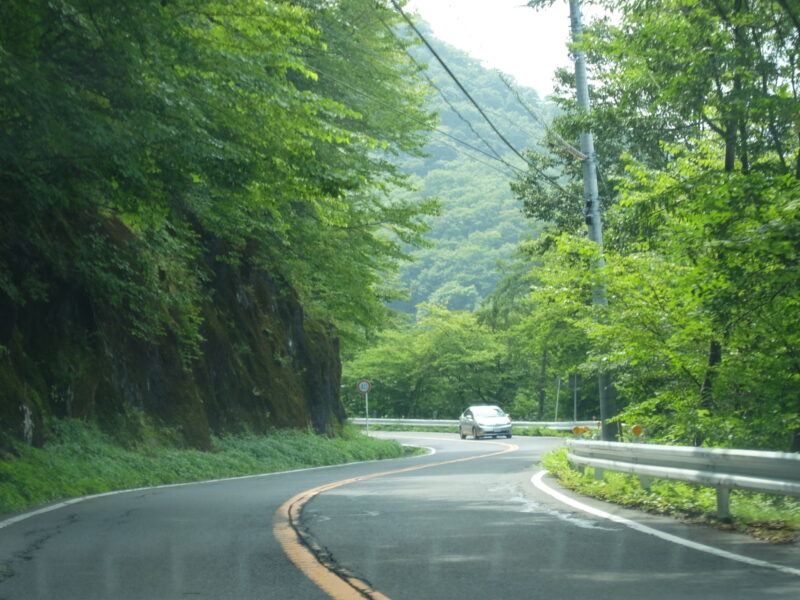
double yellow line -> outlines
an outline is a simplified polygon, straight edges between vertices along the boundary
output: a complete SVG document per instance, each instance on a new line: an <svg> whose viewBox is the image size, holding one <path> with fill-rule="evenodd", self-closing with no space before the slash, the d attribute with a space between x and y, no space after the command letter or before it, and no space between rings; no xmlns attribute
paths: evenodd
<svg viewBox="0 0 800 600"><path fill-rule="evenodd" d="M377 600L390 600L388 597L373 589L367 582L326 560L324 551L305 528L301 527L301 516L304 505L319 494L349 484L374 478L403 473L494 456L518 450L518 445L499 442L483 442L506 447L501 451L399 469L350 478L309 489L296 495L285 502L275 513L273 532L288 558L312 581L335 600L362 600L366 598ZM418 437L414 439L443 439Z"/></svg>

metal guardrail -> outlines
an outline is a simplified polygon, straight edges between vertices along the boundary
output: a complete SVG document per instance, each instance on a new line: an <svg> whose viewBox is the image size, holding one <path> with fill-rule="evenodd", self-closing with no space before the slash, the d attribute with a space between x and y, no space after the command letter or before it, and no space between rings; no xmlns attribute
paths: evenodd
<svg viewBox="0 0 800 600"><path fill-rule="evenodd" d="M459 423L458 419L444 420L422 419L369 418L369 425L386 425L407 426L430 427L457 427ZM595 421L544 422L524 421L512 421L512 432L514 428L541 427L556 430L571 430L575 427L587 427L591 429L599 428L599 422ZM348 420L354 424L361 425L365 425L367 420L364 418L352 418Z"/></svg>
<svg viewBox="0 0 800 600"><path fill-rule="evenodd" d="M649 477L683 481L717 488L717 513L720 518L729 518L729 489L743 489L761 492L800 497L800 454L746 450L654 445L596 441L568 440L568 459L575 464L600 469L600 478L603 469L629 473L639 476L646 488L649 484Z"/></svg>
<svg viewBox="0 0 800 600"><path fill-rule="evenodd" d="M597 476L602 477L602 469L638 475L645 487L649 486L649 478L677 480L713 487L717 492L717 513L720 518L730 517L729 494L730 489L744 489L760 492L800 497L800 454L732 449L726 449L578 440L568 440L568 458L573 464L595 467ZM369 424L384 425L430 427L458 427L459 420L370 418ZM512 428L541 427L557 430L571 430L576 427L600 428L600 423L596 421L543 422L527 421L513 421ZM362 425L368 423L366 418L350 418L351 423Z"/></svg>

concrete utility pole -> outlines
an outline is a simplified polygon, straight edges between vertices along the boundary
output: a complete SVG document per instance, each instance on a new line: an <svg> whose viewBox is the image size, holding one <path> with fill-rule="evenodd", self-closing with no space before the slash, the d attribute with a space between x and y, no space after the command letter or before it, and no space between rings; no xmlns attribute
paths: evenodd
<svg viewBox="0 0 800 600"><path fill-rule="evenodd" d="M580 133L580 148L585 158L582 163L585 201L585 215L588 228L588 237L597 244L600 252L599 266L604 266L602 223L597 178L597 167L593 136L590 131ZM608 375L601 371L598 376L600 415L602 423L602 439L609 441L617 440L618 426L607 421L616 413ZM577 99L581 108L588 113L590 109L586 68L586 53L578 50L575 54L575 68ZM569 0L572 40L577 43L583 34L579 0ZM601 283L593 289L593 302L598 305L607 306L608 302L605 285Z"/></svg>

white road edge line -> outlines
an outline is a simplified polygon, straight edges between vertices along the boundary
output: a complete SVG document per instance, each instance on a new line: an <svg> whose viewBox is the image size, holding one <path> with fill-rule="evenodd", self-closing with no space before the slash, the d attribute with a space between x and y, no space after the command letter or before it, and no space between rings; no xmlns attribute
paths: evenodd
<svg viewBox="0 0 800 600"><path fill-rule="evenodd" d="M688 540L641 524L626 518L600 510L573 499L546 485L542 480L548 471L542 470L531 476L531 481L535 487L557 500L574 508L605 519L624 525L642 533L660 538L667 541L681 545L703 552L754 566L772 569L791 575L800 576L800 569L780 565L723 550Z"/></svg>
<svg viewBox="0 0 800 600"><path fill-rule="evenodd" d="M68 499L42 508L16 515L0 521L0 529L2 529L32 517L47 513L82 501L116 495L144 491L148 491L171 488L229 481L253 479L307 471L311 471L381 461L387 459L377 459L368 461L360 461L315 467L304 468L285 471L277 471L266 473L188 482L176 483L117 490ZM419 458L415 456L407 458Z"/></svg>

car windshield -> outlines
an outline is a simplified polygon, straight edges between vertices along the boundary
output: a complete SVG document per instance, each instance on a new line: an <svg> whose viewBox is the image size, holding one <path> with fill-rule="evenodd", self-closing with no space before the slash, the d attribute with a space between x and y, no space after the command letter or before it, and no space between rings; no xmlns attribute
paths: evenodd
<svg viewBox="0 0 800 600"><path fill-rule="evenodd" d="M498 407L490 406L484 407L476 407L471 410L475 416L505 416L503 410Z"/></svg>

